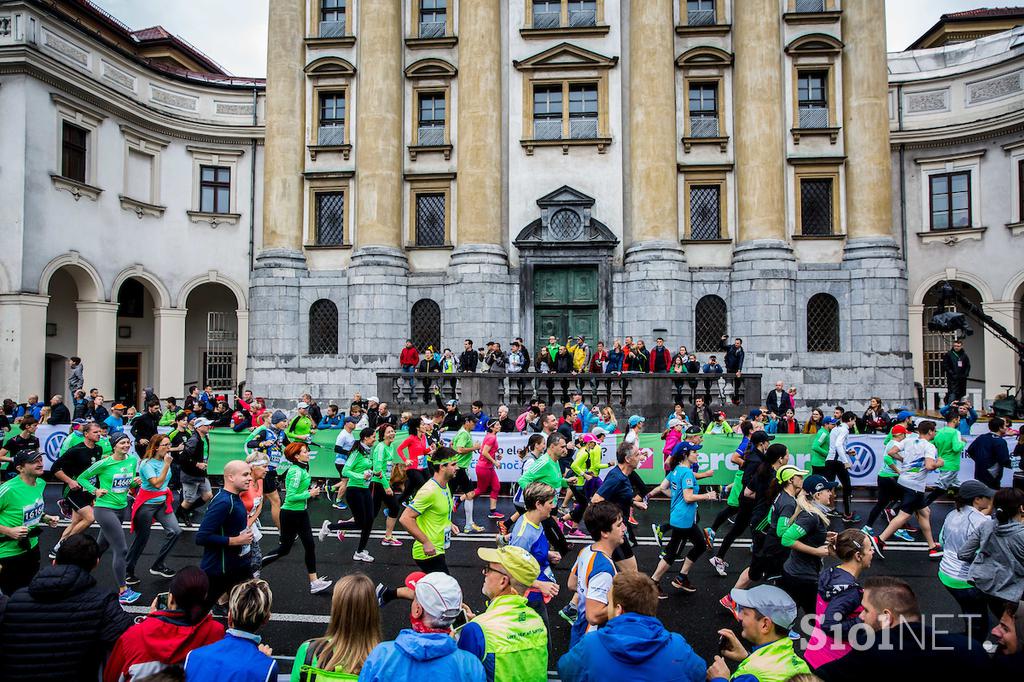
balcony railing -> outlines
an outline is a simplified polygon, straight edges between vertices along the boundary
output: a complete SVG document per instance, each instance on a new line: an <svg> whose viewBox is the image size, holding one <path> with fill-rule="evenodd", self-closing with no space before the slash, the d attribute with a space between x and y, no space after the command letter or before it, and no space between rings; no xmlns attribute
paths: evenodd
<svg viewBox="0 0 1024 682"><path fill-rule="evenodd" d="M335 38L344 37L346 33L346 22L344 18L340 20L330 21L319 21L319 37L324 38Z"/></svg>
<svg viewBox="0 0 1024 682"><path fill-rule="evenodd" d="M824 107L801 107L799 110L799 128L827 128L829 124L828 108Z"/></svg>
<svg viewBox="0 0 1024 682"><path fill-rule="evenodd" d="M796 4L795 7L797 12L802 13L824 12L825 8L825 4L824 0L796 0Z"/></svg>
<svg viewBox="0 0 1024 682"><path fill-rule="evenodd" d="M570 118L569 125L571 139L593 139L598 137L598 122L596 118Z"/></svg>
<svg viewBox="0 0 1024 682"><path fill-rule="evenodd" d="M715 12L712 8L705 10L689 10L687 13L687 22L689 26L707 26L715 24Z"/></svg>
<svg viewBox="0 0 1024 682"><path fill-rule="evenodd" d="M418 126L418 144L426 146L436 146L445 144L444 137L444 126L430 125L432 126Z"/></svg>
<svg viewBox="0 0 1024 682"><path fill-rule="evenodd" d="M534 119L534 138L541 140L552 140L561 139L562 135L562 123L561 119Z"/></svg>
<svg viewBox="0 0 1024 682"><path fill-rule="evenodd" d="M713 138L719 136L719 122L717 117L699 116L690 116L690 129L691 137L698 138Z"/></svg>
<svg viewBox="0 0 1024 682"><path fill-rule="evenodd" d="M535 11L533 14L533 27L538 29L557 28L560 26L561 17L560 12L545 12Z"/></svg>
<svg viewBox="0 0 1024 682"><path fill-rule="evenodd" d="M596 26L596 10L590 9L577 9L579 10L569 9L569 26L573 27Z"/></svg>
<svg viewBox="0 0 1024 682"><path fill-rule="evenodd" d="M318 128L317 144L321 146L339 146L345 144L344 125L323 125Z"/></svg>
<svg viewBox="0 0 1024 682"><path fill-rule="evenodd" d="M446 25L444 21L421 21L419 24L419 38L431 38L444 37Z"/></svg>
<svg viewBox="0 0 1024 682"><path fill-rule="evenodd" d="M505 404L517 409L536 397L551 405L569 401L573 392L580 391L588 405L608 405L620 413L644 415L653 418L668 414L676 402L691 406L698 396L714 409L722 409L732 416L744 414L761 403L761 374L745 374L741 376L717 374L626 373L622 374L486 373L458 373L454 374L385 372L377 374L377 391L395 410L422 410L424 406L435 402L434 389L439 389L442 401L455 398L465 405L475 400L481 400L487 410L496 410L499 405ZM415 381L415 389L409 386L410 375Z"/></svg>

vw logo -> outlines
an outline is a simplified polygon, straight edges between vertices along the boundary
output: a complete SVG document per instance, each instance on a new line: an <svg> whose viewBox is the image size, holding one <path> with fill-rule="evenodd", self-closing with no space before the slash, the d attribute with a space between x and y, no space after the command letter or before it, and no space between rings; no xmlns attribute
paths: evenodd
<svg viewBox="0 0 1024 682"><path fill-rule="evenodd" d="M873 450L865 444L861 443L854 443L849 445L849 448L854 451L851 457L852 463L849 472L852 478L859 478L868 476L874 472L876 460Z"/></svg>
<svg viewBox="0 0 1024 682"><path fill-rule="evenodd" d="M44 445L45 455L51 464L57 460L61 445L67 436L68 434L58 431L57 431L48 436Z"/></svg>

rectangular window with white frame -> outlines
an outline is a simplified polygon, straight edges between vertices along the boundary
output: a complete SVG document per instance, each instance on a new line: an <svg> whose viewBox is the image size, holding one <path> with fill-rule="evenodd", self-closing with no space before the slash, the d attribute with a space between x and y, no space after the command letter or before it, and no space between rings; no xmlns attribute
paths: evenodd
<svg viewBox="0 0 1024 682"><path fill-rule="evenodd" d="M206 213L231 213L230 199L231 195L231 168L222 166L209 166L203 165L200 172L200 211Z"/></svg>
<svg viewBox="0 0 1024 682"><path fill-rule="evenodd" d="M417 140L418 145L427 146L445 145L446 105L446 96L444 91L440 92L419 92L418 97Z"/></svg>
<svg viewBox="0 0 1024 682"><path fill-rule="evenodd" d="M798 94L798 127L808 129L829 127L828 88L829 71L814 71L799 71L797 88Z"/></svg>
<svg viewBox="0 0 1024 682"><path fill-rule="evenodd" d="M598 137L598 88L596 83L588 83L584 84L569 84L569 138L574 139L589 139Z"/></svg>
<svg viewBox="0 0 1024 682"><path fill-rule="evenodd" d="M319 92L319 113L317 135L317 144L321 146L339 146L345 144L346 102L346 93L342 91Z"/></svg>
<svg viewBox="0 0 1024 682"><path fill-rule="evenodd" d="M562 120L563 116L562 83L554 84L537 85L534 89L534 108L533 112L534 126L534 138L539 140L558 139L562 138Z"/></svg>
<svg viewBox="0 0 1024 682"><path fill-rule="evenodd" d="M929 191L930 230L954 229L966 229L972 227L971 212L971 171L958 171L960 172L940 173L928 175Z"/></svg>
<svg viewBox="0 0 1024 682"><path fill-rule="evenodd" d="M686 5L686 22L688 26L709 26L716 24L716 13L715 8L716 0L687 0Z"/></svg>
<svg viewBox="0 0 1024 682"><path fill-rule="evenodd" d="M63 120L62 124L61 159L61 176L82 183L87 183L87 170L89 130Z"/></svg>
<svg viewBox="0 0 1024 682"><path fill-rule="evenodd" d="M717 83L695 82L689 84L688 93L688 111L691 137L697 138L718 137L720 133L719 125L718 92Z"/></svg>

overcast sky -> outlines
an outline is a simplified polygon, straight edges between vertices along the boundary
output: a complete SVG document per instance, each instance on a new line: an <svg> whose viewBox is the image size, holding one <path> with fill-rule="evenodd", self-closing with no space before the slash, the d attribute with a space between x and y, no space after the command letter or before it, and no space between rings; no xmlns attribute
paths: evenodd
<svg viewBox="0 0 1024 682"><path fill-rule="evenodd" d="M235 75L261 77L266 74L267 10L268 0L111 0L92 0L134 30L158 24L194 45ZM1015 4L1006 0L885 0L887 15L887 38L889 51L901 51L937 21L941 14L979 7Z"/></svg>

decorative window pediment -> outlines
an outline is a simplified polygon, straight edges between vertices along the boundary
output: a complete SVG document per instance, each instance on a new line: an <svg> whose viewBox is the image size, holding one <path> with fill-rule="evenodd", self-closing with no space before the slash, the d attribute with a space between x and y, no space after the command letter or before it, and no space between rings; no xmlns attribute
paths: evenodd
<svg viewBox="0 0 1024 682"><path fill-rule="evenodd" d="M733 59L733 55L719 48L708 46L699 46L691 49L680 55L676 60L676 65L681 68L704 67L722 67L731 66Z"/></svg>
<svg viewBox="0 0 1024 682"><path fill-rule="evenodd" d="M449 79L454 78L457 74L457 69L451 64L444 60L436 58L429 58L419 60L409 65L405 70L406 77L412 79Z"/></svg>
<svg viewBox="0 0 1024 682"><path fill-rule="evenodd" d="M819 33L813 33L798 37L789 43L785 49L786 53L792 55L835 55L840 53L844 46L840 40L830 35Z"/></svg>
<svg viewBox="0 0 1024 682"><path fill-rule="evenodd" d="M615 247L620 241L606 225L592 217L594 199L568 186L563 186L536 201L541 210L541 217L533 221L521 230L513 242L519 248L570 243L575 246L586 246L602 248Z"/></svg>
<svg viewBox="0 0 1024 682"><path fill-rule="evenodd" d="M322 57L311 62L304 67L305 73L312 76L354 76L356 72L355 67L348 61L339 57Z"/></svg>
<svg viewBox="0 0 1024 682"><path fill-rule="evenodd" d="M608 57L566 42L563 42L524 60L512 62L514 66L521 71L556 70L560 71L590 69L611 69L618 63L618 57Z"/></svg>

